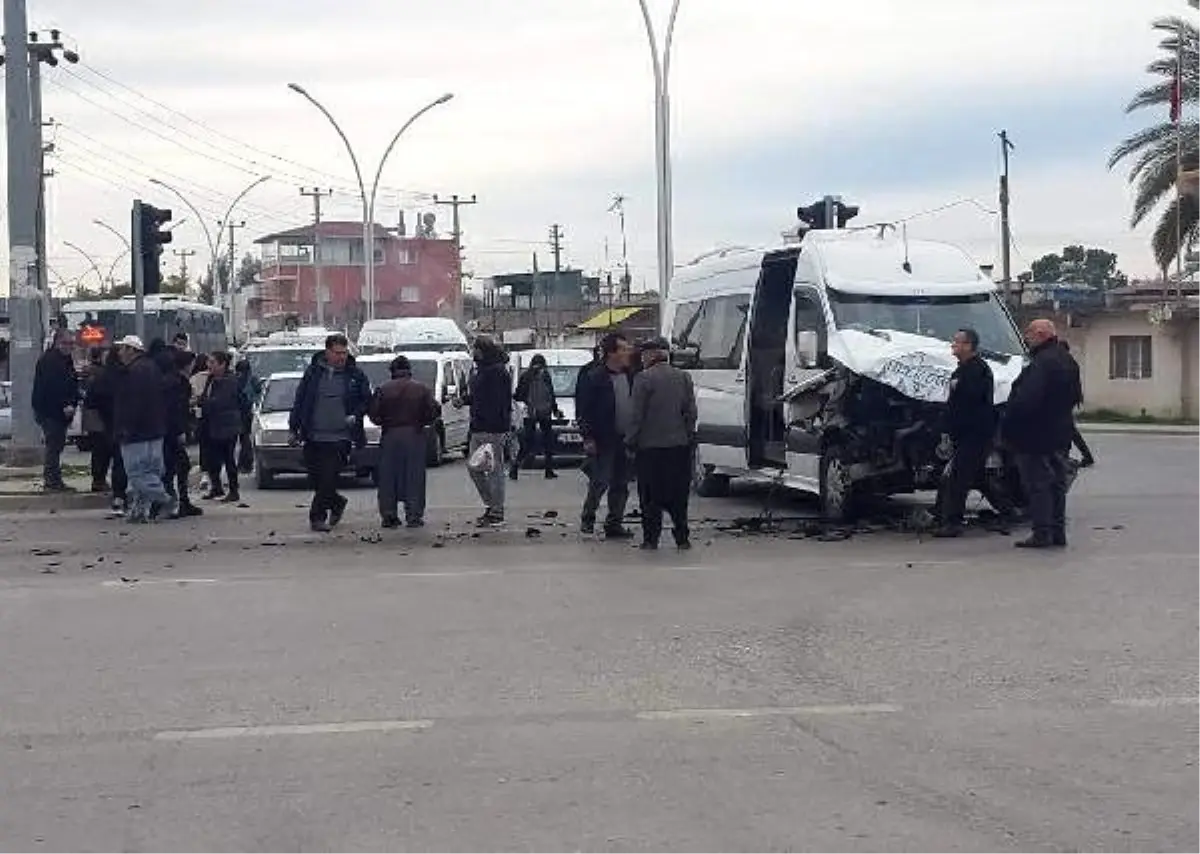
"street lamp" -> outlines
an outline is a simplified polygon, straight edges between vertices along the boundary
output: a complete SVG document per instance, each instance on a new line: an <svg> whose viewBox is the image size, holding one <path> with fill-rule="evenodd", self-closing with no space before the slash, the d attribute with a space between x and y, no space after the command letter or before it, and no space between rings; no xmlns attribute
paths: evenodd
<svg viewBox="0 0 1200 854"><path fill-rule="evenodd" d="M638 0L646 30L653 67L655 87L655 133L656 155L658 266L660 310L660 322L666 318L661 315L665 308L670 279L673 269L672 212L670 146L669 75L673 36L680 0L673 0L668 20L663 48L660 53L646 0Z"/></svg>
<svg viewBox="0 0 1200 854"><path fill-rule="evenodd" d="M118 237L124 245L127 251L131 251L131 244L129 238L117 229L105 222L99 219L94 219L92 223L103 228Z"/></svg>
<svg viewBox="0 0 1200 854"><path fill-rule="evenodd" d="M204 233L211 257L210 266L215 276L215 271L217 260L217 245L214 241L210 230L204 217L185 195L176 188L169 184L156 178L149 178L151 184L164 188L180 199L183 203L196 217Z"/></svg>
<svg viewBox="0 0 1200 854"><path fill-rule="evenodd" d="M87 252L77 245L69 241L63 240L64 245L74 250L82 255L87 260L100 281L100 291L104 292L104 278L98 266L92 256Z"/></svg>
<svg viewBox="0 0 1200 854"><path fill-rule="evenodd" d="M374 258L374 206L379 182L387 160L399 139L413 123L428 111L451 100L453 95L449 93L442 95L413 114L393 137L380 160L370 192L367 191L358 159L348 138L329 110L303 87L295 83L289 83L288 88L305 98L325 116L343 142L352 163L360 192L363 220L363 247L367 310L367 319L375 319Z"/></svg>

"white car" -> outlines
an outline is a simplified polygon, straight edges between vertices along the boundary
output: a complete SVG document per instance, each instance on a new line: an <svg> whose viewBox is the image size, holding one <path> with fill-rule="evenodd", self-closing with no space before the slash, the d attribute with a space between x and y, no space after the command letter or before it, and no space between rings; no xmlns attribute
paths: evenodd
<svg viewBox="0 0 1200 854"><path fill-rule="evenodd" d="M540 354L545 358L559 409L563 417L552 420L556 457L571 458L583 456L583 441L576 421L575 388L580 371L592 361L592 352L582 349L531 349L511 353L514 394L520 375L528 368L533 356ZM524 405L517 402L514 406L514 420L518 429L524 420Z"/></svg>

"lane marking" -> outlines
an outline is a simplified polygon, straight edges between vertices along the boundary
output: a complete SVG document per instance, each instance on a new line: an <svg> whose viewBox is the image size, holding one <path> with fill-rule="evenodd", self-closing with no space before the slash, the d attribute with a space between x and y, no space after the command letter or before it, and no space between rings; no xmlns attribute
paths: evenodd
<svg viewBox="0 0 1200 854"><path fill-rule="evenodd" d="M689 709L650 711L636 713L636 719L652 721L722 719L791 716L812 716L817 715L828 716L895 713L901 711L901 707L893 704L852 704L848 705L825 705L789 707L770 707L739 709Z"/></svg>
<svg viewBox="0 0 1200 854"><path fill-rule="evenodd" d="M152 740L159 741L178 742L192 740L213 740L249 737L266 737L404 731L425 730L433 725L432 720L379 720L375 721L353 721L339 723L243 726L223 727L189 730L168 730L155 733Z"/></svg>
<svg viewBox="0 0 1200 854"><path fill-rule="evenodd" d="M1164 696L1160 697L1126 698L1111 700L1113 705L1131 708L1161 708L1194 705L1200 705L1200 697L1188 696Z"/></svg>
<svg viewBox="0 0 1200 854"><path fill-rule="evenodd" d="M450 571L406 572L383 572L375 574L377 578L436 578L478 576L498 575L503 573L498 570L454 570Z"/></svg>
<svg viewBox="0 0 1200 854"><path fill-rule="evenodd" d="M117 579L101 581L101 586L108 587L126 588L147 585L169 585L192 584L214 584L221 583L218 579L206 578L152 578L148 579L139 579L127 582Z"/></svg>

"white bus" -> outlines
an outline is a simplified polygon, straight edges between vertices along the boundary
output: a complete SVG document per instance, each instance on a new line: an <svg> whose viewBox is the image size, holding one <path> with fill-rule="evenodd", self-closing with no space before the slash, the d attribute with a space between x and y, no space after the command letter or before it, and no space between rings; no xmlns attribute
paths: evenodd
<svg viewBox="0 0 1200 854"><path fill-rule="evenodd" d="M169 343L178 332L188 333L192 350L197 353L224 350L229 346L223 313L218 307L191 301L179 295L162 294L144 297L145 341L147 345L157 337ZM113 299L73 301L63 305L59 313L65 328L76 335L77 344L84 349L94 346L107 347L124 336L136 334L134 296Z"/></svg>

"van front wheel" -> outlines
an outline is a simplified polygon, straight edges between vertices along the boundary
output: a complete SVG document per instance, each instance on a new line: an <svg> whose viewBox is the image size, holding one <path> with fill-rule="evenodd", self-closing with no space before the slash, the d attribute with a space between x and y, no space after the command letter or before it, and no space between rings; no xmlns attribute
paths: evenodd
<svg viewBox="0 0 1200 854"><path fill-rule="evenodd" d="M693 488L696 495L700 497L727 497L730 493L732 479L729 475L715 474L713 466L697 464L694 476Z"/></svg>
<svg viewBox="0 0 1200 854"><path fill-rule="evenodd" d="M843 450L837 446L830 446L823 452L820 463L819 478L821 514L826 521L837 524L845 524L855 521L857 510L857 489L851 477L850 465Z"/></svg>

